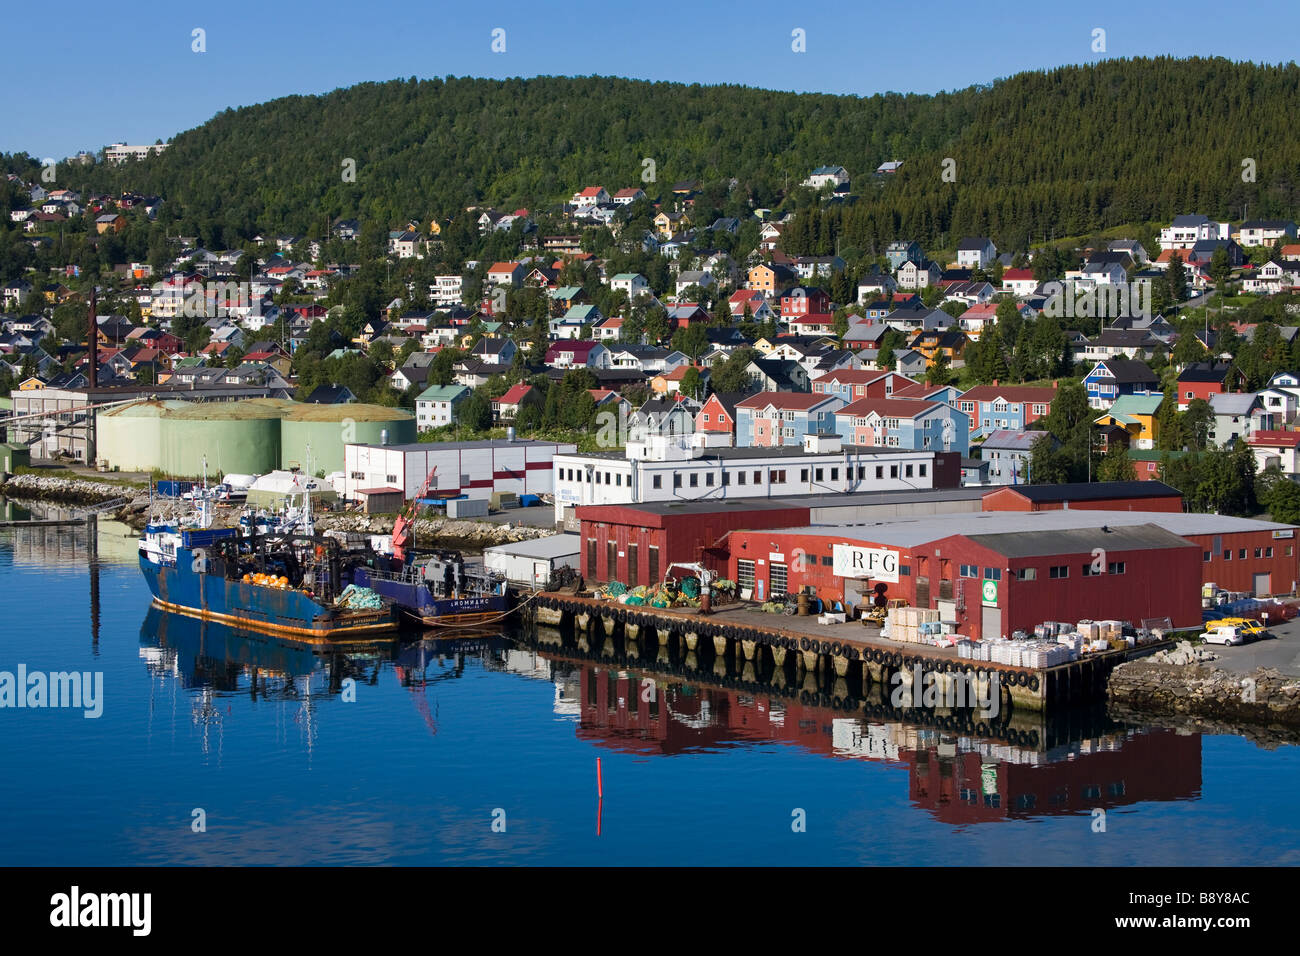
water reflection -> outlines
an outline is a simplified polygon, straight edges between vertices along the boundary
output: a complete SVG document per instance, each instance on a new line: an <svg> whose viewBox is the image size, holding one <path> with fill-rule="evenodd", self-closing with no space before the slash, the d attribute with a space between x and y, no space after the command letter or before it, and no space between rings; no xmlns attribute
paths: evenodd
<svg viewBox="0 0 1300 956"><path fill-rule="evenodd" d="M315 709L346 698L349 683L397 686L407 693L430 737L439 734L439 711L449 698L431 693L433 686L475 673L498 672L553 684L551 713L571 725L577 737L601 748L661 758L739 747L789 746L834 760L873 762L908 769L908 803L951 825L1091 812L1145 802L1197 799L1202 788L1201 735L1116 723L1098 709L1053 716L1019 715L997 722L975 721L959 715L896 711L870 692L827 695L754 680L751 672L729 666L692 670L686 661L632 661L585 653L543 631L525 635L486 634L428 640L418 633L355 644L304 645L150 608L140 633L140 656L157 682L189 692L188 705L205 753L222 745L225 717L237 699L291 704L308 751L319 733Z"/></svg>

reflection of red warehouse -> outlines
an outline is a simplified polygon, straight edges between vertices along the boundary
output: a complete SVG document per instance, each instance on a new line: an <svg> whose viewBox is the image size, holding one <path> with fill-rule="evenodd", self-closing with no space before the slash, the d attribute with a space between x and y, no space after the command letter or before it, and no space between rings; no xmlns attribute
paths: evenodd
<svg viewBox="0 0 1300 956"><path fill-rule="evenodd" d="M1201 736L1181 735L1169 730L1124 736L1112 749L1087 749L1075 758L1040 764L983 761L978 753L967 752L945 757L937 749L904 752L901 757L910 764L910 799L917 805L933 811L939 820L952 824L969 824L997 819L1020 818L1050 814L1077 814L1147 801L1170 801L1194 797L1201 789Z"/></svg>

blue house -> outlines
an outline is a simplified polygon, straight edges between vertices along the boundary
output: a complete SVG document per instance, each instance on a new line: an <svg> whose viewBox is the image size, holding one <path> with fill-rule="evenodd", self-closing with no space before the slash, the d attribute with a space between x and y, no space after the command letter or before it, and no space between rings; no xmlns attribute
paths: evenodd
<svg viewBox="0 0 1300 956"><path fill-rule="evenodd" d="M799 392L762 392L736 403L735 416L736 422L735 447L773 447L802 445L804 435L822 432L831 433L836 431L835 412L844 405L844 400L838 396Z"/></svg>
<svg viewBox="0 0 1300 956"><path fill-rule="evenodd" d="M970 452L970 425L968 416L943 401L901 398L866 398L854 401L835 412L835 430L847 445L958 452L964 458Z"/></svg>
<svg viewBox="0 0 1300 956"><path fill-rule="evenodd" d="M891 272L896 272L903 263L909 261L920 263L924 257L924 253L920 244L912 240L889 242L886 251L886 256Z"/></svg>
<svg viewBox="0 0 1300 956"><path fill-rule="evenodd" d="M1084 383L1090 407L1098 409L1109 409L1120 396L1127 395L1148 395L1159 390L1159 379L1144 361L1134 359L1110 358L1097 363L1084 379Z"/></svg>

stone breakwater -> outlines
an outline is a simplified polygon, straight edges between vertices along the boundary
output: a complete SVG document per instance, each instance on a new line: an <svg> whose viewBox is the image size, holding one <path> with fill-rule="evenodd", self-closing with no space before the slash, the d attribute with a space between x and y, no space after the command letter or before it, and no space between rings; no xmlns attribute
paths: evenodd
<svg viewBox="0 0 1300 956"><path fill-rule="evenodd" d="M36 500L78 505L92 505L124 497L136 500L142 499L147 507L148 495L146 491L112 483L62 477L55 477L31 474L10 475L7 480L0 484L0 495L18 500Z"/></svg>
<svg viewBox="0 0 1300 956"><path fill-rule="evenodd" d="M122 507L101 517L123 522L140 531L148 521L149 495L147 490L106 482L74 478L24 474L10 477L0 485L0 495L18 500L41 501L77 506L91 506L120 498L130 499ZM477 551L490 546L547 536L555 532L548 528L510 527L497 523L437 517L417 519L415 530L417 544L422 547L438 547ZM373 534L392 534L395 516L369 515L341 512L319 512L316 517L317 530L342 530ZM213 520L217 527L235 524L240 509L219 506Z"/></svg>
<svg viewBox="0 0 1300 956"><path fill-rule="evenodd" d="M1249 674L1232 673L1209 664L1216 655L1183 641L1174 649L1121 665L1112 672L1108 685L1108 698L1114 709L1142 717L1173 717L1182 719L1192 725L1227 727L1243 725L1279 731L1293 739L1300 733L1300 678L1288 677L1271 668L1260 668Z"/></svg>

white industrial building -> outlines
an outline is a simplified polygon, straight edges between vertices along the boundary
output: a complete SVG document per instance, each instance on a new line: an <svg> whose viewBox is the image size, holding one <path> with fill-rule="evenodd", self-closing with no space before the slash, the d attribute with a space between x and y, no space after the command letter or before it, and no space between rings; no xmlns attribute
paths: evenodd
<svg viewBox="0 0 1300 956"><path fill-rule="evenodd" d="M531 440L484 440L467 442L422 442L403 444L346 444L344 450L344 497L352 499L359 490L386 487L401 488L408 499L415 495L433 469L438 469L430 485L430 495L438 497L465 495L471 498L490 498L494 493L552 494L552 461L558 453L576 453L576 444Z"/></svg>
<svg viewBox="0 0 1300 956"><path fill-rule="evenodd" d="M580 535L561 533L545 537L504 544L485 548L483 552L483 562L486 570L502 572L510 582L526 586L544 588L555 570L561 567L580 568Z"/></svg>
<svg viewBox="0 0 1300 956"><path fill-rule="evenodd" d="M838 436L807 435L802 446L770 447L701 447L696 436L660 437L628 442L625 453L558 453L555 457L554 500L557 526L561 526L569 509L583 505L625 504L667 501L717 501L811 494L929 489L960 484L960 456L936 451L843 445Z"/></svg>

